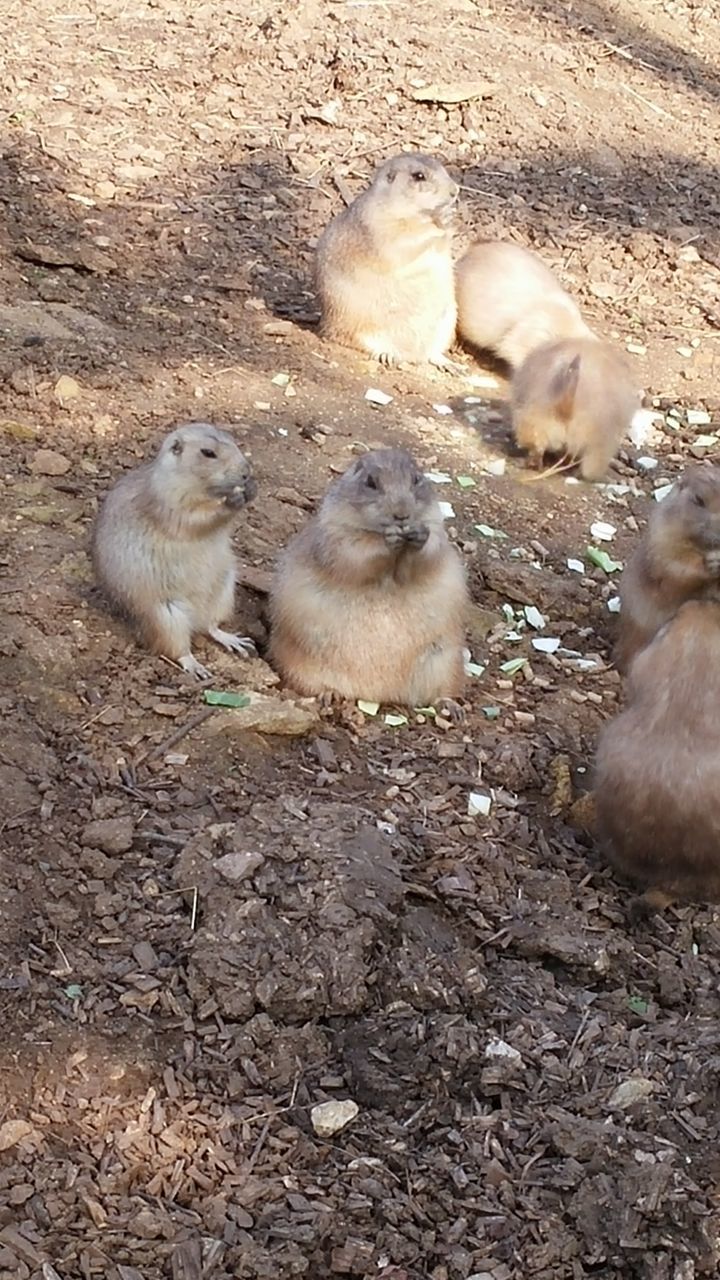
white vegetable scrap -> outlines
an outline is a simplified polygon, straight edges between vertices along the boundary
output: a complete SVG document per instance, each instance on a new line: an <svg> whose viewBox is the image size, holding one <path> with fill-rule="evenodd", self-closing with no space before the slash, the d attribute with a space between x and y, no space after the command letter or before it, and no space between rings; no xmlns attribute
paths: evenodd
<svg viewBox="0 0 720 1280"><path fill-rule="evenodd" d="M546 637L536 637L532 639L532 647L540 652L548 654L553 654L557 652L561 644L560 638Z"/></svg>
<svg viewBox="0 0 720 1280"><path fill-rule="evenodd" d="M532 606L525 606L523 610L526 621L533 629L540 630L544 629L546 625L546 621L544 617L536 607Z"/></svg>
<svg viewBox="0 0 720 1280"><path fill-rule="evenodd" d="M451 503L443 501L438 504L443 519L453 518L456 513Z"/></svg>
<svg viewBox="0 0 720 1280"><path fill-rule="evenodd" d="M599 541L612 541L616 532L616 527L604 521L596 521L591 526L591 535Z"/></svg>
<svg viewBox="0 0 720 1280"><path fill-rule="evenodd" d="M379 389L373 388L369 388L365 394L365 400L372 404L379 406L386 406L392 402L393 396Z"/></svg>
<svg viewBox="0 0 720 1280"><path fill-rule="evenodd" d="M492 797L488 794L481 792L471 792L468 797L468 817L474 817L481 816L485 817L489 815L492 805Z"/></svg>
<svg viewBox="0 0 720 1280"><path fill-rule="evenodd" d="M712 420L711 416L706 410L688 409L686 412L686 418L688 426L702 426L709 425Z"/></svg>
<svg viewBox="0 0 720 1280"><path fill-rule="evenodd" d="M376 716L379 710L380 703L362 700L358 700L357 705L359 710L364 714L372 717Z"/></svg>

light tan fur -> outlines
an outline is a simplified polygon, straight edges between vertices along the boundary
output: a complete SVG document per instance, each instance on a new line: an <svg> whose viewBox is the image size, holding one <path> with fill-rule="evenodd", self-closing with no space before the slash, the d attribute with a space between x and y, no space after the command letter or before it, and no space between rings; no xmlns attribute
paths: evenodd
<svg viewBox="0 0 720 1280"><path fill-rule="evenodd" d="M321 333L334 341L361 350L386 364L402 362L448 365L446 353L455 336L456 312L450 219L459 188L438 160L420 153L392 157L376 171L370 186L330 222L317 244L315 267L316 288L321 308Z"/></svg>
<svg viewBox="0 0 720 1280"><path fill-rule="evenodd" d="M489 241L476 243L461 258L456 269L456 286L458 313L458 331L462 339L471 347L492 352L515 369L538 346L561 339L594 337L574 300L562 287L551 270L531 251L512 242Z"/></svg>
<svg viewBox="0 0 720 1280"><path fill-rule="evenodd" d="M252 641L221 630L220 623L231 616L234 607L235 561L230 538L238 510L254 496L255 486L248 461L229 434L207 424L182 425L165 438L155 458L122 476L108 494L98 514L93 533L92 556L96 580L113 606L133 623L147 649L174 660L199 679L209 675L191 653L192 634L206 633L226 648L242 653L254 652Z"/></svg>
<svg viewBox="0 0 720 1280"><path fill-rule="evenodd" d="M529 452L531 462L541 464L545 453L565 454L578 463L581 475L586 481L599 481L604 477L641 401L625 358L607 343L591 338L576 338L547 344L535 349L512 375L511 390L513 431L518 445Z"/></svg>
<svg viewBox="0 0 720 1280"><path fill-rule="evenodd" d="M383 449L364 455L330 488L316 516L292 541L281 558L271 594L271 659L290 686L309 696L332 692L349 699L361 699L418 707L458 695L464 682L463 646L468 600L463 564L447 537L432 486L405 450Z"/></svg>
<svg viewBox="0 0 720 1280"><path fill-rule="evenodd" d="M688 467L662 502L653 506L645 533L622 575L620 586L621 607L615 658L619 670L626 670L633 658L676 613L685 602L694 599L720 599L720 468L705 464Z"/></svg>
<svg viewBox="0 0 720 1280"><path fill-rule="evenodd" d="M720 791L718 769L720 758L720 719L718 711L720 660L720 604L693 601L683 604L673 618L635 658L629 672L627 708L604 728L598 744L595 789L599 833L616 868L647 889L646 902L658 906L677 898L701 901L720 901Z"/></svg>

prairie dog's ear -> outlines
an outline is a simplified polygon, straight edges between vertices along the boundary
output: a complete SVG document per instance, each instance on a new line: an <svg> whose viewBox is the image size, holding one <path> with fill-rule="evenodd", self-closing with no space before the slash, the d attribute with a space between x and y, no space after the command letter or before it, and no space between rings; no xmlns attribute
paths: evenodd
<svg viewBox="0 0 720 1280"><path fill-rule="evenodd" d="M556 413L564 421L568 421L572 414L576 395L579 377L581 358L579 354L554 375L550 388Z"/></svg>

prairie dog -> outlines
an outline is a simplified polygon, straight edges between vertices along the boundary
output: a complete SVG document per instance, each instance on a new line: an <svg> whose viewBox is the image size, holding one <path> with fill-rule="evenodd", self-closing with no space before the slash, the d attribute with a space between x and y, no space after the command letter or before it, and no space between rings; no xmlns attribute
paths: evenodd
<svg viewBox="0 0 720 1280"><path fill-rule="evenodd" d="M418 707L458 695L464 682L463 641L468 598L463 564L447 537L432 485L406 450L383 448L360 457L329 490L313 520L292 540L280 561L270 598L271 628L270 657L286 681L303 694L335 693L343 697Z"/></svg>
<svg viewBox="0 0 720 1280"><path fill-rule="evenodd" d="M321 334L339 343L359 349L387 365L403 361L448 366L446 353L455 335L456 313L450 218L460 188L437 159L420 154L402 154L387 160L376 172L369 187L330 222L317 243L314 275L321 308Z"/></svg>
<svg viewBox="0 0 720 1280"><path fill-rule="evenodd" d="M587 481L602 480L640 404L640 396L634 384L629 367L621 354L608 344L593 338L574 338L546 344L533 350L514 373L511 382L511 396L513 429L518 446L529 451L531 463L541 464L544 453L566 454L579 463L580 474Z"/></svg>
<svg viewBox="0 0 720 1280"><path fill-rule="evenodd" d="M705 901L720 901L720 789L718 785L718 760L720 756L720 729L714 680L720 668L720 603L692 601L686 603L633 660L628 681L629 706L601 732L597 755L595 793L599 833L607 845L611 861L623 873L647 888L646 901L658 907L676 898Z"/></svg>
<svg viewBox="0 0 720 1280"><path fill-rule="evenodd" d="M473 347L491 351L514 369L538 346L561 339L594 337L574 300L562 287L552 271L532 252L512 242L490 241L476 243L461 258L456 269L456 286L458 313L458 332L465 342Z"/></svg>
<svg viewBox="0 0 720 1280"><path fill-rule="evenodd" d="M239 510L254 496L256 489L248 461L229 434L208 424L181 425L165 438L155 458L122 476L106 496L93 531L92 556L96 579L111 603L131 621L148 649L176 661L184 670L202 680L210 675L191 653L191 638L200 631L227 649L243 654L254 653L253 641L222 630L219 623L231 616L234 607L235 563L231 541L232 526Z"/></svg>
<svg viewBox="0 0 720 1280"><path fill-rule="evenodd" d="M619 670L626 670L633 657L688 600L712 597L720 600L720 468L708 465L694 465L687 468L664 500L653 507L644 536L629 561L620 581L621 608L615 658Z"/></svg>

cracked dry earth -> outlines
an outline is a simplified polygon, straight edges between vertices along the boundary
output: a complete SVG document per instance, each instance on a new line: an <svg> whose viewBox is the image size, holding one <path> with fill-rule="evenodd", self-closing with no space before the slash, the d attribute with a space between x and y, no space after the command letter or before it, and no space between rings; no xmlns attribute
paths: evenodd
<svg viewBox="0 0 720 1280"><path fill-rule="evenodd" d="M0 85L0 449L2 453L0 816L0 1280L267 1280L377 1277L381 1280L689 1280L718 1271L719 931L714 912L692 907L634 923L627 888L612 878L580 820L598 726L617 709L620 687L608 660L618 573L593 567L587 553L598 519L617 528L608 553L622 562L644 524L652 492L693 456L713 454L720 313L717 163L720 34L717 3L532 0L309 0L299 3L166 0L5 0ZM295 736L247 729L242 713L203 711L202 695L171 666L143 655L92 592L85 549L96 503L115 475L142 458L169 424L192 417L231 423L253 457L261 492L239 527L238 623L264 645L264 585L278 547L301 525L331 478L363 444L407 443L427 469L448 475L449 526L467 561L475 604L467 723L387 723L384 713L340 719L295 706L265 665L208 652L218 689L261 693ZM553 478L527 486L509 444L504 385L465 356L466 377L383 370L317 339L310 275L313 240L379 160L406 145L440 154L463 180L458 244L478 233L516 237L543 252L599 330L630 350L657 416L648 472L628 446L607 489ZM311 1109L330 1100L356 1103L357 1117L329 1137L316 1133ZM570 656L537 652L524 609L534 607ZM474 96L445 104L414 97L424 87L469 86ZM370 386L394 397L383 409L364 400ZM468 816L476 794L491 800L489 813Z"/></svg>

